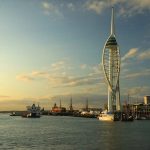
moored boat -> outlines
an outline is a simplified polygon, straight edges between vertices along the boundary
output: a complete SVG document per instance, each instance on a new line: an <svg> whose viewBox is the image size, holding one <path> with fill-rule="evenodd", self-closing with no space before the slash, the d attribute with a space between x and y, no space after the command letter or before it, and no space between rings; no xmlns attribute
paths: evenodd
<svg viewBox="0 0 150 150"><path fill-rule="evenodd" d="M40 118L41 116L41 109L39 105L37 107L34 103L32 106L27 106L27 113L23 114L22 117L31 118Z"/></svg>
<svg viewBox="0 0 150 150"><path fill-rule="evenodd" d="M9 115L12 116L17 116L19 115L15 113L17 112L13 112Z"/></svg>
<svg viewBox="0 0 150 150"><path fill-rule="evenodd" d="M132 114L124 113L122 113L121 117L121 121L134 121L134 118Z"/></svg>
<svg viewBox="0 0 150 150"><path fill-rule="evenodd" d="M99 116L98 117L99 120L104 121L115 121L114 116L114 114L110 112L106 112L108 111L106 110L102 112L101 112Z"/></svg>

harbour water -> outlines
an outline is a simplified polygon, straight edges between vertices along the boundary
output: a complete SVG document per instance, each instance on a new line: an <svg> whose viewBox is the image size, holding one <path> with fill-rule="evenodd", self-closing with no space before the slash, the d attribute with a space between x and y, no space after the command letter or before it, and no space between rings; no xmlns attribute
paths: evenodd
<svg viewBox="0 0 150 150"><path fill-rule="evenodd" d="M0 114L0 149L3 150L47 150L107 150L150 150L150 121L148 120L128 122L100 122L99 120L91 118L66 117L64 116L43 116L40 118L23 118L19 116L14 117L10 117L9 114Z"/></svg>

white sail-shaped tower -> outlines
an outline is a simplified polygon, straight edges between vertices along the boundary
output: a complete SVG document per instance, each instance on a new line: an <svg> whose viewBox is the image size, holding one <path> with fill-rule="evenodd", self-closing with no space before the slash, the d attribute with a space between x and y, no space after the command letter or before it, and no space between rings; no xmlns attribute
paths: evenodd
<svg viewBox="0 0 150 150"><path fill-rule="evenodd" d="M104 73L105 78L108 88L108 108L107 112L108 114L112 114L114 111L114 106L116 106L116 111L120 111L120 88L119 84L120 66L120 52L118 44L116 40L115 30L114 17L114 8L112 8L111 25L111 31L110 35L106 41L103 49L102 60L103 71ZM109 118L113 119L109 116L108 118ZM100 118L100 120L102 119L103 121L103 118ZM107 119L106 117L105 119Z"/></svg>
<svg viewBox="0 0 150 150"><path fill-rule="evenodd" d="M114 8L112 8L111 25L111 33L105 44L103 49L102 60L102 64L105 77L108 87L108 112L113 112L113 106L116 105L116 110L119 111L120 111L120 89L119 84L120 66L120 52L118 44L116 40L115 32L114 17Z"/></svg>

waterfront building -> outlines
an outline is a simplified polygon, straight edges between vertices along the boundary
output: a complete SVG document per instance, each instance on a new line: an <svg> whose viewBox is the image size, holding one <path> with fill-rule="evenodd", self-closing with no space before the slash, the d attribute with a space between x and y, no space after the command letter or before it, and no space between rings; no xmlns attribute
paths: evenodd
<svg viewBox="0 0 150 150"><path fill-rule="evenodd" d="M150 119L150 100L149 102L150 98L149 100L150 96L144 96L144 101L140 103L136 103L132 105L131 106L133 112L135 116L139 119L143 118L144 116L146 119Z"/></svg>
<svg viewBox="0 0 150 150"><path fill-rule="evenodd" d="M134 103L126 103L122 105L122 112L129 113L129 112L133 114L136 120L137 118L138 120L145 119L150 119L150 104L147 98L149 98L149 96L145 96L143 101L136 103L138 102Z"/></svg>
<svg viewBox="0 0 150 150"><path fill-rule="evenodd" d="M150 96L144 96L144 104L147 104L145 105L150 104Z"/></svg>

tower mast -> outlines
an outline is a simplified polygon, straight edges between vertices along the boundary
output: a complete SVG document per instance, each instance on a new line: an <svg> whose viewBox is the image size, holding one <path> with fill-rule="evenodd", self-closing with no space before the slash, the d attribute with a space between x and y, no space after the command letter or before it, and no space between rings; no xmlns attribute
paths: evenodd
<svg viewBox="0 0 150 150"><path fill-rule="evenodd" d="M74 110L73 109L72 102L72 98L71 96L70 103L70 111Z"/></svg>
<svg viewBox="0 0 150 150"><path fill-rule="evenodd" d="M115 35L115 31L114 18L114 8L112 6L112 10L111 23L111 35Z"/></svg>
<svg viewBox="0 0 150 150"><path fill-rule="evenodd" d="M62 107L61 102L61 98L60 101L60 109Z"/></svg>
<svg viewBox="0 0 150 150"><path fill-rule="evenodd" d="M86 100L86 109L88 112L88 97Z"/></svg>

